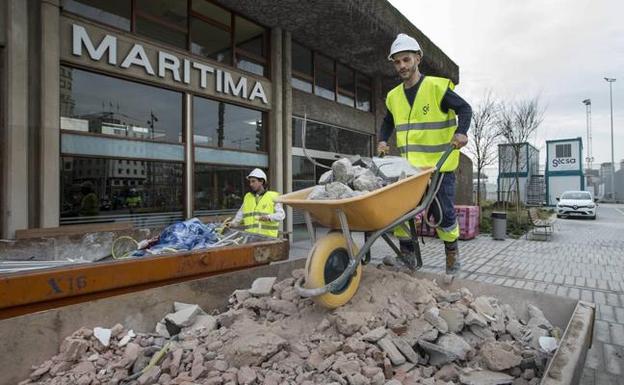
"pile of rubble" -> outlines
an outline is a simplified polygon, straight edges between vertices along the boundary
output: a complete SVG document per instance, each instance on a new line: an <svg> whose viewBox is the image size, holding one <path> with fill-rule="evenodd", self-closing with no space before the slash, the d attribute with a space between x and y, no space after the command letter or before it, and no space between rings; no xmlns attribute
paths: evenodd
<svg viewBox="0 0 624 385"><path fill-rule="evenodd" d="M399 179L416 174L419 170L412 167L406 159L399 157L373 158L364 158L357 156L353 158L342 158L334 162L330 170L321 175L318 181L318 185L310 192L307 199L318 200L341 199L355 197L380 188Z"/></svg>
<svg viewBox="0 0 624 385"><path fill-rule="evenodd" d="M456 292L446 292L434 282L384 268L366 267L359 290L350 303L336 310L326 310L297 295L293 283L304 274L301 270L294 271L292 277L279 282L274 278L261 278L248 290L238 290L233 293L227 311L213 315L206 314L199 306L175 303L174 312L161 319L153 333L135 333L117 325L110 329L80 329L62 343L60 353L33 370L29 378L20 384L72 384L87 385L110 384L231 384L332 384L336 385L463 384L538 384L544 372L549 354L542 350L543 341L558 332L536 307L529 306L527 318L519 317L510 306L501 304L493 297L475 297L466 289Z"/></svg>

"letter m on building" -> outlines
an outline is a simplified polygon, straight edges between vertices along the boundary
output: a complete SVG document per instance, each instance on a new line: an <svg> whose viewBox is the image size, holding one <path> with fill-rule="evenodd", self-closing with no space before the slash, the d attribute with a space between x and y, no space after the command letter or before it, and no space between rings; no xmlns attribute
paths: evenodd
<svg viewBox="0 0 624 385"><path fill-rule="evenodd" d="M108 63L112 65L117 65L116 44L117 40L116 37L107 34L101 41L99 45L95 47L88 34L85 28L81 26L73 24L72 27L72 54L75 56L82 56L82 48L85 47L91 59L97 61L101 59L105 52L108 52Z"/></svg>

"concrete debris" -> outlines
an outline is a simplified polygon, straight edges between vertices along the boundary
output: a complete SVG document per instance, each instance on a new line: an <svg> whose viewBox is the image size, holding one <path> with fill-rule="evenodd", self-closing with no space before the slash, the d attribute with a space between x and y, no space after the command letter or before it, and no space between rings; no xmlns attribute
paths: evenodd
<svg viewBox="0 0 624 385"><path fill-rule="evenodd" d="M486 319L471 309L469 309L467 314L465 318L465 324L468 325L476 325L482 327L486 327L487 323Z"/></svg>
<svg viewBox="0 0 624 385"><path fill-rule="evenodd" d="M539 348L539 337L550 336L549 323L538 308L530 310L531 327L523 325L513 310L490 297L474 297L465 288L449 294L434 282L400 272L369 266L363 276L360 290L348 304L333 310L321 309L310 300L299 297L294 289L295 281L303 275L303 270L294 271L290 277L278 282L273 276L255 281L249 290L236 290L229 299L228 309L208 315L198 305L179 303L156 326L156 332L146 333L126 329L120 324L111 327L107 345L99 340L101 331L83 328L64 339L57 355L36 366L21 384L61 385L146 384L178 385L203 384L223 385L248 384L306 384L359 385L412 384L446 385L451 384L537 384L542 378L550 355ZM355 174L364 172L354 166Z"/></svg>
<svg viewBox="0 0 624 385"><path fill-rule="evenodd" d="M484 370L480 371L473 371L466 373L460 374L460 380L461 384L470 385L499 385L510 384L514 381L514 377L504 373L503 373Z"/></svg>
<svg viewBox="0 0 624 385"><path fill-rule="evenodd" d="M385 352L394 366L400 365L406 362L406 358L401 354L395 345L390 338L385 337L380 340L377 343L381 349Z"/></svg>
<svg viewBox="0 0 624 385"><path fill-rule="evenodd" d="M324 185L330 183L334 181L333 172L332 170L328 170L319 177L318 184L320 185Z"/></svg>
<svg viewBox="0 0 624 385"><path fill-rule="evenodd" d="M445 320L445 321L448 326L448 331L452 333L457 333L461 331L464 327L464 317L461 311L456 309L450 308L445 309L440 309L439 314L440 317Z"/></svg>
<svg viewBox="0 0 624 385"><path fill-rule="evenodd" d="M350 183L354 176L354 171L353 166L348 158L343 158L336 161L332 164L333 180L337 182L340 182L346 185Z"/></svg>
<svg viewBox="0 0 624 385"><path fill-rule="evenodd" d="M258 297L267 296L271 295L274 284L276 280L276 277L262 277L256 279L252 284L251 288L248 292L253 296Z"/></svg>
<svg viewBox="0 0 624 385"><path fill-rule="evenodd" d="M424 313L424 319L428 322L434 327L442 333L448 333L449 329L448 325L444 318L440 317L440 311L437 307L433 307L429 309Z"/></svg>
<svg viewBox="0 0 624 385"><path fill-rule="evenodd" d="M517 351L509 344L501 342L489 342L481 347L480 353L483 358L487 368L496 371L500 371L512 368L521 364L522 358L521 354Z"/></svg>
<svg viewBox="0 0 624 385"><path fill-rule="evenodd" d="M197 316L205 314L203 310L197 305L191 305L193 306L184 307L174 313L170 313L163 319L178 327L183 328L191 325L196 321Z"/></svg>
<svg viewBox="0 0 624 385"><path fill-rule="evenodd" d="M372 330L362 336L362 340L368 342L374 343L381 339L382 338L387 335L387 329L384 327L379 327L377 328Z"/></svg>
<svg viewBox="0 0 624 385"><path fill-rule="evenodd" d="M328 198L326 199L343 199L352 197L354 192L348 185L337 181L338 182L333 182L326 185L325 186L326 193Z"/></svg>
<svg viewBox="0 0 624 385"><path fill-rule="evenodd" d="M93 334L101 344L105 347L109 345L112 332L111 333L111 329L103 328L99 327L95 327L93 331Z"/></svg>
<svg viewBox="0 0 624 385"><path fill-rule="evenodd" d="M335 161L332 165L332 170L326 172L322 174L318 181L318 185L314 187L308 195L306 199L313 200L344 199L359 196L363 194L381 188L388 182L375 172L373 162L363 158L357 157L352 159L344 158Z"/></svg>
<svg viewBox="0 0 624 385"><path fill-rule="evenodd" d="M376 174L387 180L394 182L400 179L414 175L421 171L417 168L413 167L405 158L394 156L387 156L382 158L374 157L373 160L373 168L376 172Z"/></svg>

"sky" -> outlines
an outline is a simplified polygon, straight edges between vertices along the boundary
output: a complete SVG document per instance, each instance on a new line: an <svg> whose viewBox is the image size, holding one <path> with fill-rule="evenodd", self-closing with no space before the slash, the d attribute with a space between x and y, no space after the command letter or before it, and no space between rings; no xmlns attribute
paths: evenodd
<svg viewBox="0 0 624 385"><path fill-rule="evenodd" d="M592 153L596 169L601 162L611 162L609 86L604 77L616 78L613 87L614 158L617 166L624 157L624 24L621 17L624 12L624 0L531 0L515 1L493 0L439 0L433 1L405 0L388 0L460 67L460 83L455 90L476 109L487 91L491 91L499 100L507 101L537 97L545 109L544 120L531 141L540 151L541 164L545 162L545 140L582 137L586 157L587 141L586 109L582 101L589 98L592 103Z"/></svg>

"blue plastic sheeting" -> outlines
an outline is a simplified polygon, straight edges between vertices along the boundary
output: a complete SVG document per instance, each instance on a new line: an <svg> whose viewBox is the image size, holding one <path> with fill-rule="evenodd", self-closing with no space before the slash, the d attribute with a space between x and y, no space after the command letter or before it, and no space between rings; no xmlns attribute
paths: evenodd
<svg viewBox="0 0 624 385"><path fill-rule="evenodd" d="M158 242L150 247L148 253L157 253L170 250L175 250L177 251L202 249L212 247L213 244L220 240L216 231L217 224L205 224L195 217L186 221L175 223L165 228L161 233Z"/></svg>

